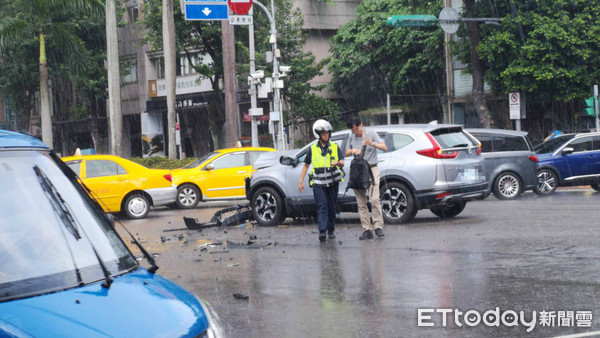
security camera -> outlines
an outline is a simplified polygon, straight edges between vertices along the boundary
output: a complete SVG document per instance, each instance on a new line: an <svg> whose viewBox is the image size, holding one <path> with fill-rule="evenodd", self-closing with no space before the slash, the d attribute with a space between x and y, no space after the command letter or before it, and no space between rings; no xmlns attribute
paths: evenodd
<svg viewBox="0 0 600 338"><path fill-rule="evenodd" d="M264 72L263 70L259 70L253 73L250 73L250 77L255 80L257 80L263 78L264 78Z"/></svg>
<svg viewBox="0 0 600 338"><path fill-rule="evenodd" d="M287 73L291 71L291 66L279 66L279 68L280 72L285 73Z"/></svg>

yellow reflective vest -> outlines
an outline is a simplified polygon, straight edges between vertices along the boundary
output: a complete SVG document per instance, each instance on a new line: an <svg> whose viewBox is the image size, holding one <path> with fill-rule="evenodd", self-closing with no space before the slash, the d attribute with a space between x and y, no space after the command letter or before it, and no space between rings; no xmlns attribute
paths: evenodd
<svg viewBox="0 0 600 338"><path fill-rule="evenodd" d="M317 141L311 147L311 151L312 155L311 159L312 167L311 175L309 183L312 187L313 185L322 186L329 186L339 181L343 181L344 173L339 167L331 167L331 161L339 160L338 153L339 149L337 144L331 141L327 153L323 157L322 150Z"/></svg>

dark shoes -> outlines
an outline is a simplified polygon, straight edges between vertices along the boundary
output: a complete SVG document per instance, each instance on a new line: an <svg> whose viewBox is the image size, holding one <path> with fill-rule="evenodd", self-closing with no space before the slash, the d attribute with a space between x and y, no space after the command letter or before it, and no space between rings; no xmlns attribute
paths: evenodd
<svg viewBox="0 0 600 338"><path fill-rule="evenodd" d="M373 234L372 230L365 230L361 236L360 235L359 240L372 239L374 237Z"/></svg>
<svg viewBox="0 0 600 338"><path fill-rule="evenodd" d="M331 239L335 239L336 237L335 232L333 231L328 231L328 238Z"/></svg>
<svg viewBox="0 0 600 338"><path fill-rule="evenodd" d="M322 242L326 241L326 233L327 232L323 231L319 233L319 241Z"/></svg>
<svg viewBox="0 0 600 338"><path fill-rule="evenodd" d="M384 237L386 235L383 232L381 228L377 228L376 230L375 228L375 234L380 238Z"/></svg>

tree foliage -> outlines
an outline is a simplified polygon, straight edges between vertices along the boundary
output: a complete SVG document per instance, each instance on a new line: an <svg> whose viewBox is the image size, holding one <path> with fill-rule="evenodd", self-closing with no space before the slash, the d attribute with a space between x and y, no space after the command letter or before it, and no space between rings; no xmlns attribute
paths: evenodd
<svg viewBox="0 0 600 338"><path fill-rule="evenodd" d="M0 6L0 89L9 99L11 108L26 121L35 101L34 93L39 90L40 82L39 73L40 51L39 33L43 32L45 37L47 61L50 81L54 84L55 99L59 105L62 99L72 100L66 111L58 111L58 118L63 119L82 117L92 110L97 112L101 107L106 85L106 79L103 63L105 56L104 20L101 3L95 0L81 1L69 0L38 0L34 1L16 0L5 0ZM61 78L71 82L73 89L68 92L59 84ZM20 128L27 130L29 125L21 125ZM72 111L75 116L69 116Z"/></svg>
<svg viewBox="0 0 600 338"><path fill-rule="evenodd" d="M510 2L504 1L487 0L478 2L480 16L495 16L503 18L501 28L482 26L482 39L478 51L486 67L486 81L491 84L496 93L505 93L518 91L546 97L562 102L589 97L591 92L591 86L600 80L600 39L600 8L597 1L591 0L514 1ZM511 2L514 7L514 16L511 10Z"/></svg>
<svg viewBox="0 0 600 338"><path fill-rule="evenodd" d="M356 10L357 17L340 28L331 41L331 50L333 57L329 69L333 74L332 87L341 93L353 108L359 110L379 105L383 102L385 93L400 94L434 94L444 88L444 74L443 36L439 27L426 28L404 27L388 27L385 20L392 15L439 13L442 7L442 1L427 2L407 0L364 0Z"/></svg>

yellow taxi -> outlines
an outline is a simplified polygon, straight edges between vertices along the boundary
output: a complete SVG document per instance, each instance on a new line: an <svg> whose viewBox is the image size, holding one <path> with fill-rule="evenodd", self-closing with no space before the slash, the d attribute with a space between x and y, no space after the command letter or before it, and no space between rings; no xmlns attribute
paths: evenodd
<svg viewBox="0 0 600 338"><path fill-rule="evenodd" d="M173 182L177 187L176 207L184 209L194 208L200 200L239 199L245 199L245 178L251 176L253 164L260 155L265 152L276 151L272 148L258 147L244 147L217 150L206 155L185 167L172 170Z"/></svg>
<svg viewBox="0 0 600 338"><path fill-rule="evenodd" d="M105 211L113 213L122 212L128 217L134 219L146 218L151 206L167 205L176 201L177 189L173 183L170 170L160 169L150 169L131 161L112 155L79 155L77 156L63 157L62 160L80 177L83 182L92 192L92 197L96 199Z"/></svg>

